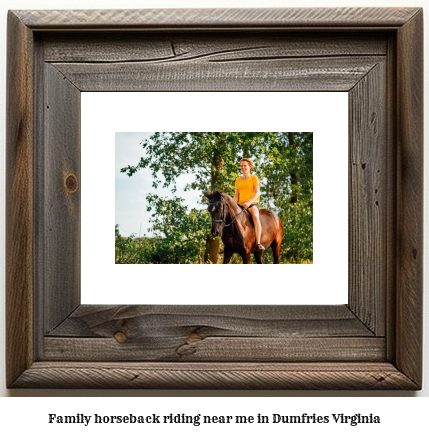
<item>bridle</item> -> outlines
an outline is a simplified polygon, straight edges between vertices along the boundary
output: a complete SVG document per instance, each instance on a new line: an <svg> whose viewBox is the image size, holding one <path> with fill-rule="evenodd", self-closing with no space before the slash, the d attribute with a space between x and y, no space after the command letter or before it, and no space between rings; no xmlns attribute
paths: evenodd
<svg viewBox="0 0 429 436"><path fill-rule="evenodd" d="M221 194L221 200L213 202L209 201L208 206L213 206L219 203L223 203L223 218L220 220L211 220L212 223L223 223L222 228L230 226L238 217L241 213L247 210L247 209L242 208L244 209L238 214L235 217L229 224L226 224L226 208L227 206L230 211L230 209L228 205L225 201L223 196Z"/></svg>

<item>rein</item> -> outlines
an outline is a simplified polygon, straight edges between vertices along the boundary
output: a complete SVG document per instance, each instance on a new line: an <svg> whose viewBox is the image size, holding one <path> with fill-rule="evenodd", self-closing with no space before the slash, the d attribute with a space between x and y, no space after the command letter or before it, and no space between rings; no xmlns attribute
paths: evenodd
<svg viewBox="0 0 429 436"><path fill-rule="evenodd" d="M231 225L238 217L241 213L247 210L243 208L235 217L229 224L226 224L226 208L227 206L230 211L230 209L228 205L225 201L223 196L221 196L221 200L214 202L209 202L209 206L218 204L219 203L223 203L223 218L220 220L211 220L212 223L221 223L224 225L221 227L227 227Z"/></svg>

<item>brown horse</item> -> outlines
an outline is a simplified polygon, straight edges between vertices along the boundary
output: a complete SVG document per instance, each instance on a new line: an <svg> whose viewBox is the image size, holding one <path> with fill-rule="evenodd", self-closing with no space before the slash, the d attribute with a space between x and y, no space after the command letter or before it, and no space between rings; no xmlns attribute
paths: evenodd
<svg viewBox="0 0 429 436"><path fill-rule="evenodd" d="M209 200L208 210L211 216L212 225L211 230L213 237L221 236L224 246L224 264L228 264L234 252L237 252L242 258L244 264L250 264L251 253L254 253L255 260L259 264L264 263L262 253L257 251L255 245L256 240L254 224L250 213L243 209L228 195L221 191L217 190L209 194L203 191L203 193ZM274 263L278 265L283 232L282 224L278 216L273 212L267 209L261 209L259 215L262 229L261 236L261 244L267 248L271 246L273 254Z"/></svg>

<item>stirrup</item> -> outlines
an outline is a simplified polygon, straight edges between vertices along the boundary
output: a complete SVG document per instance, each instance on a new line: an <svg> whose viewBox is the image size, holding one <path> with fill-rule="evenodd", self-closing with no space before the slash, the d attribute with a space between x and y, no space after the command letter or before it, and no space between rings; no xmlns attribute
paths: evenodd
<svg viewBox="0 0 429 436"><path fill-rule="evenodd" d="M261 244L257 244L257 251L261 252L265 250L265 247Z"/></svg>

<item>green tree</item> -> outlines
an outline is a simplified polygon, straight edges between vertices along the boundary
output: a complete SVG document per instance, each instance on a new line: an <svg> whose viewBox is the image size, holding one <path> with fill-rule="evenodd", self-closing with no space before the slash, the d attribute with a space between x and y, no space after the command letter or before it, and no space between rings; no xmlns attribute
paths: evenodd
<svg viewBox="0 0 429 436"><path fill-rule="evenodd" d="M242 157L249 157L255 162L255 172L262 182L261 191L261 206L271 208L279 214L285 229L282 257L284 261L297 262L304 258L308 259L312 258L312 133L303 132L157 132L149 138L141 143L145 153L136 166L128 166L120 171L131 177L140 169L149 168L152 173L154 189L161 183L161 174L164 179L163 187L169 187L174 195L176 191L176 181L179 175L193 173L194 181L186 186L185 190L212 191L219 188L233 196L235 180L240 174L238 162ZM192 210L188 216L187 209L177 197L171 200L159 198L155 195L148 195L148 209L153 211L152 218L153 230L158 238L165 238L163 244L176 254L180 251L179 246L186 247L189 258L201 257L201 245L203 240L204 248L204 262L218 263L219 238L213 239L210 233L210 222L207 212ZM180 258L184 259L183 251Z"/></svg>
<svg viewBox="0 0 429 436"><path fill-rule="evenodd" d="M210 221L207 213L203 210L192 209L188 214L188 207L182 204L183 199L176 197L169 199L150 194L146 198L148 202L147 211L155 210L151 220L152 227L150 230L155 234L155 242L156 254L152 256L151 263L173 263L177 264L188 263L204 263L204 258L205 246L204 241L207 230L210 226Z"/></svg>
<svg viewBox="0 0 429 436"><path fill-rule="evenodd" d="M275 141L267 152L269 163L265 168L266 183L262 190L267 207L276 211L280 216L284 229L282 258L289 263L295 263L304 260L312 260L313 252L313 136L311 132L279 132Z"/></svg>
<svg viewBox="0 0 429 436"><path fill-rule="evenodd" d="M120 170L131 176L141 168L151 168L154 188L158 187L161 182L160 175L164 177L163 187L170 187L173 193L176 192L176 180L180 175L191 173L195 175L194 181L186 186L185 190L207 190L211 191L218 189L234 194L234 181L239 175L238 161L243 157L248 157L249 154L258 155L262 145L274 134L262 132L156 132L151 138L141 143L145 151L145 155L136 166L129 166ZM206 245L204 259L218 264L219 239L211 237L209 225L206 230Z"/></svg>

